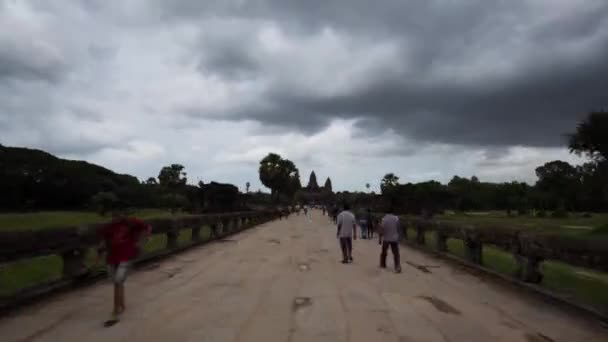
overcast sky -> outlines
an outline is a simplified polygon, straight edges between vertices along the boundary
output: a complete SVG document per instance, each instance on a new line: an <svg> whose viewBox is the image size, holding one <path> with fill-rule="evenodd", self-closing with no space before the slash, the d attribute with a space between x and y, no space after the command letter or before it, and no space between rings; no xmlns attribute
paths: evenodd
<svg viewBox="0 0 608 342"><path fill-rule="evenodd" d="M363 190L368 182L377 189L381 176L394 171L405 182L435 179L446 183L454 174L490 181L535 180L534 167L557 158L577 163L581 160L567 153L564 137L588 111L608 106L608 0L383 0L259 0L22 1L0 0L0 144L39 148L65 158L82 159L143 178L157 175L161 166L171 163L184 164L191 180L232 182L242 188L248 180L254 190L261 187L257 173L258 161L270 151L295 161L305 185L313 168L321 184L330 175L335 189Z"/></svg>

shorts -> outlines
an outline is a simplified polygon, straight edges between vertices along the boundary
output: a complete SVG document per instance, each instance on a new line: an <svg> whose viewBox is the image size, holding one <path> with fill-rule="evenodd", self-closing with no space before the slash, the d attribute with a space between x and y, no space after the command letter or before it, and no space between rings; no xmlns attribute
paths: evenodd
<svg viewBox="0 0 608 342"><path fill-rule="evenodd" d="M117 265L107 265L108 274L111 280L115 284L123 284L126 279L131 266L131 261L122 262Z"/></svg>

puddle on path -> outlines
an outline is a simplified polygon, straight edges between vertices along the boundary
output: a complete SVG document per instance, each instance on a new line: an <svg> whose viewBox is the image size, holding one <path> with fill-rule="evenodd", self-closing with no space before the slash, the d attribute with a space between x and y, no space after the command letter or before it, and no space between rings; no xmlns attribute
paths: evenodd
<svg viewBox="0 0 608 342"><path fill-rule="evenodd" d="M433 268L439 268L439 266L433 265L422 265L416 264L412 262L408 261L406 261L407 264L423 272L424 273L433 273L428 269Z"/></svg>
<svg viewBox="0 0 608 342"><path fill-rule="evenodd" d="M301 272L305 272L310 270L310 265L307 263L300 263L299 262L298 267Z"/></svg>
<svg viewBox="0 0 608 342"><path fill-rule="evenodd" d="M305 307L311 306L312 304L312 299L309 297L296 297L293 302L292 307L292 312L296 312L300 310Z"/></svg>
<svg viewBox="0 0 608 342"><path fill-rule="evenodd" d="M423 299L430 303L431 304L439 311L448 314L461 315L461 312L446 302L438 298L431 296L418 296L417 298Z"/></svg>
<svg viewBox="0 0 608 342"><path fill-rule="evenodd" d="M540 333L526 333L525 337L528 342L554 342L554 340Z"/></svg>

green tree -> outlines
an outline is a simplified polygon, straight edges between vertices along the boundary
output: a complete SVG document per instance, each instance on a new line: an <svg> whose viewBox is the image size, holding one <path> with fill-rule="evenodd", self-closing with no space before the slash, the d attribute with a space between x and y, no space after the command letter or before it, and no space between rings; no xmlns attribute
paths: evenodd
<svg viewBox="0 0 608 342"><path fill-rule="evenodd" d="M158 183L156 179L157 178L151 177L149 177L144 183L144 184L149 185L157 185Z"/></svg>
<svg viewBox="0 0 608 342"><path fill-rule="evenodd" d="M365 183L367 184L365 185L368 192L369 192L370 188L370 184L369 183Z"/></svg>
<svg viewBox="0 0 608 342"><path fill-rule="evenodd" d="M166 166L161 169L158 176L159 184L165 187L174 188L185 185L187 181L187 175L184 170L184 166L180 164L171 164L170 166Z"/></svg>
<svg viewBox="0 0 608 342"><path fill-rule="evenodd" d="M552 204L552 207L565 207L574 208L578 192L580 188L581 180L580 174L576 168L568 163L563 161L556 160L545 164L537 168L536 171L538 178L536 185L538 189L547 193L555 200Z"/></svg>
<svg viewBox="0 0 608 342"><path fill-rule="evenodd" d="M119 198L112 192L100 192L91 197L91 202L92 205L97 211L100 215L104 216L108 212L119 202Z"/></svg>
<svg viewBox="0 0 608 342"><path fill-rule="evenodd" d="M175 214L179 209L183 209L187 207L190 203L187 197L181 194L171 193L167 193L161 197L161 199L163 206L169 208L172 214Z"/></svg>
<svg viewBox="0 0 608 342"><path fill-rule="evenodd" d="M579 123L575 133L569 135L569 151L579 155L584 154L597 161L604 161L608 160L608 112L604 111L590 113L587 118Z"/></svg>
<svg viewBox="0 0 608 342"><path fill-rule="evenodd" d="M264 185L270 189L275 200L278 201L281 194L282 194L292 197L297 190L301 188L301 184L299 175L299 171L293 162L287 159L283 159L280 155L274 153L270 153L260 161L259 172L260 180Z"/></svg>
<svg viewBox="0 0 608 342"><path fill-rule="evenodd" d="M249 193L250 186L250 182L246 182L246 193Z"/></svg>
<svg viewBox="0 0 608 342"><path fill-rule="evenodd" d="M381 183L381 188L382 194L384 194L395 188L399 183L399 177L397 176L393 173L388 173L382 178Z"/></svg>

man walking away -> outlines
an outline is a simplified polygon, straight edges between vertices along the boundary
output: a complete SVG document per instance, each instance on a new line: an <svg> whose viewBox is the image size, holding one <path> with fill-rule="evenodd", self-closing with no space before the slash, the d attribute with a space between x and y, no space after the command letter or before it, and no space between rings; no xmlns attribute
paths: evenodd
<svg viewBox="0 0 608 342"><path fill-rule="evenodd" d="M342 263L347 264L345 263L353 262L352 253L352 240L355 239L356 241L356 220L354 215L350 212L350 208L348 204L344 204L344 209L337 217L337 236L339 239L343 257Z"/></svg>
<svg viewBox="0 0 608 342"><path fill-rule="evenodd" d="M394 210L391 208L381 221L382 241L382 249L380 257L380 268L386 268L387 249L390 247L393 255L395 272L400 274L401 270L399 247L399 231L399 218L393 214Z"/></svg>
<svg viewBox="0 0 608 342"><path fill-rule="evenodd" d="M374 224L373 217L371 213L371 209L368 208L366 213L366 217L367 229L368 239L373 239L374 231Z"/></svg>
<svg viewBox="0 0 608 342"><path fill-rule="evenodd" d="M145 223L135 218L127 217L124 207L113 210L112 217L112 221L100 229L99 234L102 240L98 249L98 258L105 253L107 265L108 273L114 285L114 301L112 314L110 319L103 324L109 326L116 324L119 320L119 316L126 310L125 299L124 284L133 259L138 256L139 250L151 231L151 227Z"/></svg>
<svg viewBox="0 0 608 342"><path fill-rule="evenodd" d="M335 224L337 224L337 220L338 210L339 210L337 205L335 205L332 209L332 219Z"/></svg>

